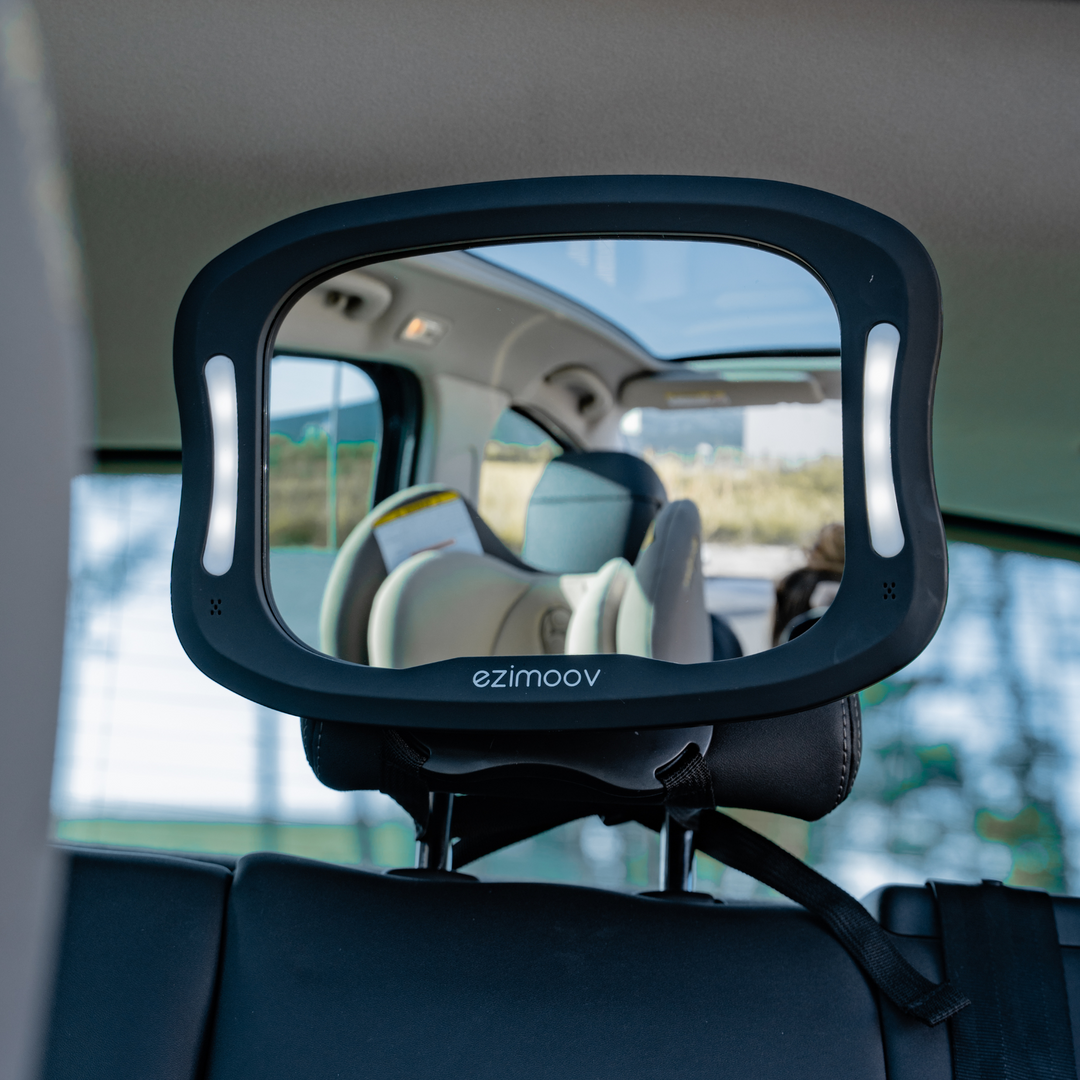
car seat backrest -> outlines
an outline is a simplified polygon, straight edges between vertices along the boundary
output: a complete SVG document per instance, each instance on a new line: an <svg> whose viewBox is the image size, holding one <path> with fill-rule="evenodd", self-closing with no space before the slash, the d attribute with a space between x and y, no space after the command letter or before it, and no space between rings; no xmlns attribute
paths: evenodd
<svg viewBox="0 0 1080 1080"><path fill-rule="evenodd" d="M320 646L325 653L360 664L369 664L368 639L369 620L375 596L388 574L415 552L432 549L481 552L523 571L528 569L496 536L465 499L451 489L434 483L406 488L381 502L353 529L338 552L323 594L320 616Z"/></svg>
<svg viewBox="0 0 1080 1080"><path fill-rule="evenodd" d="M633 455L620 452L595 451L566 453L548 464L530 499L522 557L527 563L545 571L572 573L594 572L611 559L619 556L634 561L650 524L667 500L662 482L648 463Z"/></svg>
<svg viewBox="0 0 1080 1080"><path fill-rule="evenodd" d="M673 903L597 890L545 884L410 879L371 873L276 855L253 855L240 861L231 904L218 1018L209 1068L209 1080L294 1080L298 1077L369 1076L381 1080L588 1077L598 1080L669 1080L674 1077L798 1077L803 1080L885 1076L876 996L842 946L800 909Z"/></svg>
<svg viewBox="0 0 1080 1080"><path fill-rule="evenodd" d="M210 1026L231 872L222 865L176 857L127 852L69 848L64 851L67 874L67 897L62 920L52 1011L44 1047L43 1080L170 1080L197 1076L205 1033Z"/></svg>

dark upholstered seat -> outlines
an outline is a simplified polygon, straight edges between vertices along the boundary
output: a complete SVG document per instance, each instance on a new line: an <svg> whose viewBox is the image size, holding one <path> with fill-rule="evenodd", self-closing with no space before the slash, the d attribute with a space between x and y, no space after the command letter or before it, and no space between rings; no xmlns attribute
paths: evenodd
<svg viewBox="0 0 1080 1080"><path fill-rule="evenodd" d="M231 872L222 865L167 856L110 851L66 850L68 882L57 966L56 987L45 1047L44 1080L189 1080L199 1075L206 1034L211 1017Z"/></svg>
<svg viewBox="0 0 1080 1080"><path fill-rule="evenodd" d="M928 887L889 886L871 895L864 902L885 929L891 932L894 942L904 957L925 975L938 982L943 976L936 905ZM888 1076L893 1080L951 1080L953 1074L947 1026L928 1027L902 1014L883 999L882 1004L882 1027ZM1080 1046L1080 898L1054 896L1052 900L1069 998L1069 1007L1074 1044Z"/></svg>
<svg viewBox="0 0 1080 1080"><path fill-rule="evenodd" d="M849 955L802 909L671 902L558 885L421 880L378 875L281 856L257 855L240 860L231 899L220 1001L210 1071L212 1080L318 1077L427 1078L549 1078L603 1080L663 1078L877 1078L886 1075L875 996Z"/></svg>
<svg viewBox="0 0 1080 1080"><path fill-rule="evenodd" d="M925 1026L880 999L843 947L805 910L778 904L719 904L646 898L562 885L501 883L377 874L268 853L243 858L233 876L224 866L185 858L87 849L68 853L69 885L44 1073L47 1080L196 1080L322 1080L327 1077L525 1079L535 1077L599 1080L669 1078L949 1080L952 1075L948 1025ZM903 955L930 979L942 979L936 908L928 889L891 886L869 902ZM1070 1002L1080 1003L1080 899L1053 898ZM1080 1041L1080 1006L1070 1008L1074 1038Z"/></svg>

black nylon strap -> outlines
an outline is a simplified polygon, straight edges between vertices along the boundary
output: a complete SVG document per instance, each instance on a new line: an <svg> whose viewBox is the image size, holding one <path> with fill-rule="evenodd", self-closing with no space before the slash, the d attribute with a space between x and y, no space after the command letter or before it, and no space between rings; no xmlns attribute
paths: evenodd
<svg viewBox="0 0 1080 1080"><path fill-rule="evenodd" d="M970 1002L952 983L934 984L919 973L901 956L884 930L857 900L777 845L729 817L712 809L689 815L672 814L694 830L697 849L758 880L805 907L823 921L878 988L896 1007L929 1025L936 1025L964 1009Z"/></svg>
<svg viewBox="0 0 1080 1080"><path fill-rule="evenodd" d="M452 866L456 870L488 854L556 827L598 812L596 805L582 803L563 803L539 804L510 799L474 795L458 797L455 802L451 833L459 838L453 847Z"/></svg>
<svg viewBox="0 0 1080 1080"><path fill-rule="evenodd" d="M696 744L690 744L676 759L656 772L656 777L664 787L664 804L695 809L714 806L716 802L714 794L711 773Z"/></svg>
<svg viewBox="0 0 1080 1080"><path fill-rule="evenodd" d="M932 883L938 904L946 975L970 997L973 1005L949 1020L956 1080L1077 1080L1066 985L1052 901L1044 892L1008 888L995 881L976 886Z"/></svg>
<svg viewBox="0 0 1080 1080"><path fill-rule="evenodd" d="M896 949L886 933L858 901L799 860L760 835L715 810L694 811L668 807L674 818L695 831L696 848L772 887L821 919L884 995L899 1008L929 1025L936 1025L966 1007L970 1002L951 983L933 984L912 967ZM454 833L461 838L454 848L454 866L458 868L483 855L578 817L597 812L613 821L633 819L656 831L663 819L655 808L615 808L609 816L600 806L565 804L558 808L509 800L463 797L468 809L455 823Z"/></svg>

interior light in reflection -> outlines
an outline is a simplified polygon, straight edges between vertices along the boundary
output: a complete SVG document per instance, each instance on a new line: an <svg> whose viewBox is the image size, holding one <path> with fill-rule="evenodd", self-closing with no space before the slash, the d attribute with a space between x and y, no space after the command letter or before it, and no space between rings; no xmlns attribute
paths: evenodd
<svg viewBox="0 0 1080 1080"><path fill-rule="evenodd" d="M414 344L426 346L434 346L444 335L448 326L445 322L430 315L416 314L408 320L399 335L401 340Z"/></svg>
<svg viewBox="0 0 1080 1080"><path fill-rule="evenodd" d="M210 404L214 453L211 511L202 562L207 573L217 576L223 575L231 568L234 552L237 500L238 470L238 432L236 383L233 361L224 355L216 355L206 362L204 372Z"/></svg>
<svg viewBox="0 0 1080 1080"><path fill-rule="evenodd" d="M871 545L880 556L890 559L904 548L905 539L898 509L894 483L891 448L891 406L896 362L900 343L900 334L896 327L886 322L872 327L867 337L864 366L863 441L866 496Z"/></svg>

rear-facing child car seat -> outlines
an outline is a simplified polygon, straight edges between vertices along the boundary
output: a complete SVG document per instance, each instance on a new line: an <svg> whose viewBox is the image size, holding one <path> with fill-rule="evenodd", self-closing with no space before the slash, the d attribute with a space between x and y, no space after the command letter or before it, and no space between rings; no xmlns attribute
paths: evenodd
<svg viewBox="0 0 1080 1080"><path fill-rule="evenodd" d="M645 460L628 453L611 451L580 451L563 454L548 463L531 497L528 508L522 558L531 565L551 572L580 573L598 571L617 558L633 564L647 542L651 525L668 503L662 480ZM711 642L707 659L729 659L742 656L742 648L734 632L719 615L709 615ZM578 646L569 652L616 651L612 641L611 647L595 650ZM624 650L640 655L654 655L636 646ZM621 587L621 578L612 584L617 594Z"/></svg>
<svg viewBox="0 0 1080 1080"><path fill-rule="evenodd" d="M548 574L524 566L488 532L486 540L474 524L481 519L459 494L433 484L405 490L376 507L354 530L340 552L326 588L322 610L323 646L328 651L344 648L346 660L362 655L372 666L405 667L461 656L623 652L683 663L703 662L712 658L711 626L705 607L700 561L700 519L691 502L670 503L649 526L646 540L633 566L619 556L597 574Z"/></svg>

